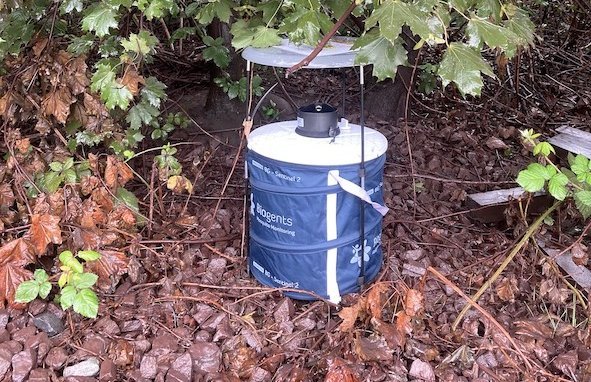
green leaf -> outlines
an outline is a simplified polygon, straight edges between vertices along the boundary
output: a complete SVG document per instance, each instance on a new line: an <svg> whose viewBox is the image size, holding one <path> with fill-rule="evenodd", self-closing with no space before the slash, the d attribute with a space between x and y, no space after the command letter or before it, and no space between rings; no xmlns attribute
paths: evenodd
<svg viewBox="0 0 591 382"><path fill-rule="evenodd" d="M302 43L315 46L322 37L322 32L328 32L332 26L331 20L325 14L321 13L314 9L301 8L285 19L282 27L280 28L279 33L287 33L291 42L298 44Z"/></svg>
<svg viewBox="0 0 591 382"><path fill-rule="evenodd" d="M63 170L63 166L62 163L55 161L49 164L50 169L55 172L60 172Z"/></svg>
<svg viewBox="0 0 591 382"><path fill-rule="evenodd" d="M158 39L152 35L149 31L143 30L138 34L131 33L128 39L121 40L121 45L128 51L134 52L142 56L154 53L154 49L157 43L158 43Z"/></svg>
<svg viewBox="0 0 591 382"><path fill-rule="evenodd" d="M155 18L160 18L164 16L169 13L173 14L178 12L178 8L176 4L173 0L139 0L137 3L139 9L143 12L145 17L149 21Z"/></svg>
<svg viewBox="0 0 591 382"><path fill-rule="evenodd" d="M139 129L143 124L148 125L160 114L159 110L144 100L141 102L135 105L129 110L126 120L130 125L131 129Z"/></svg>
<svg viewBox="0 0 591 382"><path fill-rule="evenodd" d="M176 29L172 34L170 40L174 41L196 35L197 33L197 28L195 27L183 27Z"/></svg>
<svg viewBox="0 0 591 382"><path fill-rule="evenodd" d="M91 250L82 250L77 253L77 256L87 262L91 261L95 261L101 258L101 254L95 251Z"/></svg>
<svg viewBox="0 0 591 382"><path fill-rule="evenodd" d="M81 0L64 0L60 5L60 13L63 14L68 14L75 10L78 12L81 12L83 8L83 4Z"/></svg>
<svg viewBox="0 0 591 382"><path fill-rule="evenodd" d="M72 306L72 305L77 294L77 291L75 287L71 285L66 285L61 291L60 297L59 298L60 304L63 310L65 310Z"/></svg>
<svg viewBox="0 0 591 382"><path fill-rule="evenodd" d="M91 34L85 34L81 36L74 36L67 48L68 52L76 56L87 54L90 50L94 44L95 36Z"/></svg>
<svg viewBox="0 0 591 382"><path fill-rule="evenodd" d="M119 187L116 192L117 199L122 202L133 211L137 213L139 212L138 200L136 196L131 192L122 187Z"/></svg>
<svg viewBox="0 0 591 382"><path fill-rule="evenodd" d="M209 2L199 9L196 17L198 22L203 25L207 25L211 23L216 16L221 22L229 22L232 13L232 9L233 3L229 0L214 0Z"/></svg>
<svg viewBox="0 0 591 382"><path fill-rule="evenodd" d="M207 61L212 61L220 68L225 68L230 64L230 59L229 50L224 46L214 45L216 46L209 46L203 50L203 58Z"/></svg>
<svg viewBox="0 0 591 382"><path fill-rule="evenodd" d="M476 5L477 12L478 16L483 17L491 17L495 22L499 22L501 18L502 14L501 9L501 2L498 0L477 0Z"/></svg>
<svg viewBox="0 0 591 382"><path fill-rule="evenodd" d="M62 178L60 176L57 172L49 172L44 174L41 180L41 184L40 185L43 190L50 194L56 192L60 186L62 182Z"/></svg>
<svg viewBox="0 0 591 382"><path fill-rule="evenodd" d="M232 24L231 32L234 37L232 40L232 44L235 49L242 49L248 46L254 46L252 47L262 48L277 45L281 42L281 38L279 37L278 30L260 25L255 27L249 27L247 21L239 20Z"/></svg>
<svg viewBox="0 0 591 382"><path fill-rule="evenodd" d="M453 42L449 46L444 55L439 68L438 73L441 78L444 88L451 82L455 83L462 95L470 94L480 96L483 85L481 74L482 73L494 78L495 77L490 67L484 60L478 51L466 44L457 42Z"/></svg>
<svg viewBox="0 0 591 382"><path fill-rule="evenodd" d="M91 290L86 288L79 291L76 295L73 301L73 307L74 311L80 314L85 317L90 318L96 318L98 311L99 301L97 295Z"/></svg>
<svg viewBox="0 0 591 382"><path fill-rule="evenodd" d="M566 186L569 182L569 181L566 175L562 173L557 173L551 177L548 184L548 190L552 196L556 199L561 201L565 199L567 195L567 190Z"/></svg>
<svg viewBox="0 0 591 382"><path fill-rule="evenodd" d="M584 219L588 219L591 215L591 191L583 190L584 191L579 191L574 194L574 198L576 207L581 213Z"/></svg>
<svg viewBox="0 0 591 382"><path fill-rule="evenodd" d="M68 169L63 172L64 182L66 184L76 184L78 180L78 178L76 173L74 169Z"/></svg>
<svg viewBox="0 0 591 382"><path fill-rule="evenodd" d="M72 279L72 283L71 284L75 287L79 289L90 288L97 282L98 278L99 277L95 274L86 272L87 273L78 274L74 275Z"/></svg>
<svg viewBox="0 0 591 382"><path fill-rule="evenodd" d="M72 168L74 164L74 160L73 157L68 157L63 163L63 170L66 170Z"/></svg>
<svg viewBox="0 0 591 382"><path fill-rule="evenodd" d="M67 284L68 278L69 273L67 272L63 272L60 276L58 280L58 285L61 289L62 288Z"/></svg>
<svg viewBox="0 0 591 382"><path fill-rule="evenodd" d="M113 109L116 107L122 108L120 109L125 110L129 107L130 100L133 99L133 95L127 86L125 86L118 81L113 81L110 85L102 90L101 95L101 99L105 102L105 106L109 109Z"/></svg>
<svg viewBox="0 0 591 382"><path fill-rule="evenodd" d="M49 280L49 277L47 273L44 269L36 269L34 272L33 276L35 281L36 281L40 284L45 282Z"/></svg>
<svg viewBox="0 0 591 382"><path fill-rule="evenodd" d="M583 155L579 154L573 158L572 155L569 159L571 165L571 169L577 176L577 180L581 182L591 184L591 161Z"/></svg>
<svg viewBox="0 0 591 382"><path fill-rule="evenodd" d="M369 32L360 38L353 47L354 50L359 44L361 46L355 58L355 64L362 65L373 64L373 75L377 77L379 81L389 78L393 78L396 74L398 65L407 65L407 53L400 38L396 39L393 44L387 39L374 32Z"/></svg>
<svg viewBox="0 0 591 382"><path fill-rule="evenodd" d="M519 185L529 192L536 192L544 189L544 185L546 180L548 180L553 176L549 173L547 168L537 163L532 163L524 170L520 171L516 180Z"/></svg>
<svg viewBox="0 0 591 382"><path fill-rule="evenodd" d="M51 283L48 281L42 282L44 283L39 284L39 297L41 297L43 299L47 298L47 297L51 291L52 287Z"/></svg>
<svg viewBox="0 0 591 382"><path fill-rule="evenodd" d="M474 16L470 20L466 30L470 46L481 49L483 42L492 48L499 48L507 53L510 58L515 54L518 38L512 31L502 26L491 23L488 19Z"/></svg>
<svg viewBox="0 0 591 382"><path fill-rule="evenodd" d="M551 152L552 153L556 153L552 145L548 142L540 142L534 146L533 153L534 155L538 155L540 154L545 157L549 156Z"/></svg>
<svg viewBox="0 0 591 382"><path fill-rule="evenodd" d="M141 91L142 97L146 99L150 104L156 108L159 108L162 100L166 100L167 96L164 90L166 89L166 85L158 80L152 76L145 78L144 86Z"/></svg>
<svg viewBox="0 0 591 382"><path fill-rule="evenodd" d="M88 7L82 20L82 29L85 31L94 31L98 37L102 37L109 34L109 28L117 29L118 23L116 19L117 13L111 6L101 2L97 2Z"/></svg>
<svg viewBox="0 0 591 382"><path fill-rule="evenodd" d="M77 273L82 273L83 271L83 267L81 263L75 258L71 251L64 251L59 255L59 259L62 265L69 267L73 271Z"/></svg>
<svg viewBox="0 0 591 382"><path fill-rule="evenodd" d="M507 29L513 32L516 38L516 43L521 46L534 45L534 36L535 26L524 10L510 3L504 5L505 12L508 17L504 24Z"/></svg>
<svg viewBox="0 0 591 382"><path fill-rule="evenodd" d="M382 36L386 38L392 43L399 37L403 25L408 25L411 29L413 33L418 35L424 40L430 40L436 37L440 38L443 34L443 29L440 25L436 25L432 22L428 24L427 19L430 19L429 14L421 9L418 3L407 3L397 0L386 0L375 10L372 13L365 23L366 31L374 26L379 24L379 30Z"/></svg>
<svg viewBox="0 0 591 382"><path fill-rule="evenodd" d="M39 283L34 280L28 280L30 281L25 281L20 284L17 288L15 295L15 301L21 303L27 303L33 301L39 294Z"/></svg>
<svg viewBox="0 0 591 382"><path fill-rule="evenodd" d="M115 72L111 65L104 63L98 63L96 72L93 75L91 79L91 90L95 92L99 92L111 86L115 81Z"/></svg>

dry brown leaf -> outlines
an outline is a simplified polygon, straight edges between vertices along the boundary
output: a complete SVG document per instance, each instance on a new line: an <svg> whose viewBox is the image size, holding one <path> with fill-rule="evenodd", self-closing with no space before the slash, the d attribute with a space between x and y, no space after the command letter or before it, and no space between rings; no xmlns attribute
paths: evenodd
<svg viewBox="0 0 591 382"><path fill-rule="evenodd" d="M47 119L42 116L41 117L41 112L37 117L37 122L35 126L35 130L39 132L40 134L44 136L48 134L51 130L51 126L47 120Z"/></svg>
<svg viewBox="0 0 591 382"><path fill-rule="evenodd" d="M15 197L11 186L7 183L3 183L1 184L0 185L0 207L8 207L12 206L15 200Z"/></svg>
<svg viewBox="0 0 591 382"><path fill-rule="evenodd" d="M370 290L367 296L366 301L367 309L373 318L381 319L382 315L383 301L383 296L388 290L387 284L383 283L376 283Z"/></svg>
<svg viewBox="0 0 591 382"><path fill-rule="evenodd" d="M59 225L60 218L56 216L48 214L34 214L31 218L31 225L29 231L31 242L35 249L37 254L41 255L45 254L47 247L49 243L62 244L61 229Z"/></svg>
<svg viewBox="0 0 591 382"><path fill-rule="evenodd" d="M406 332L404 331L401 332L394 324L387 323L380 320L374 317L371 321L374 327L384 338L388 344L392 349L401 348L403 347L406 341Z"/></svg>
<svg viewBox="0 0 591 382"><path fill-rule="evenodd" d="M144 78L137 72L135 68L129 66L122 77L120 82L129 89L131 93L135 96L139 93L139 84L144 84Z"/></svg>
<svg viewBox="0 0 591 382"><path fill-rule="evenodd" d="M511 276L502 278L496 288L496 292L499 298L504 301L513 301L515 298L515 294L518 290L518 284L516 279L513 275Z"/></svg>
<svg viewBox="0 0 591 382"><path fill-rule="evenodd" d="M47 38L44 38L37 40L33 45L32 49L35 56L38 57L39 57L47 45L49 40Z"/></svg>
<svg viewBox="0 0 591 382"><path fill-rule="evenodd" d="M83 56L79 56L72 60L68 61L67 66L69 74L67 81L70 88L73 94L77 95L85 92L86 88L90 85L90 81L87 75L87 71L86 58Z"/></svg>
<svg viewBox="0 0 591 382"><path fill-rule="evenodd" d="M423 293L417 290L413 289L408 289L405 296L404 305L406 315L410 317L414 317L424 310L424 297Z"/></svg>
<svg viewBox="0 0 591 382"><path fill-rule="evenodd" d="M0 306L4 306L6 301L10 304L14 304L14 296L16 289L20 283L29 279L32 277L32 273L24 268L25 266L33 262L35 259L31 246L23 237L12 241L6 244L0 248Z"/></svg>
<svg viewBox="0 0 591 382"><path fill-rule="evenodd" d="M12 104L12 97L11 92L7 92L1 97L0 98L0 116L4 116L4 115L8 110Z"/></svg>
<svg viewBox="0 0 591 382"><path fill-rule="evenodd" d="M108 112L104 105L96 95L92 95L84 92L84 100L83 102L85 111L88 115L104 117L108 116Z"/></svg>
<svg viewBox="0 0 591 382"><path fill-rule="evenodd" d="M15 141L15 145L14 146L20 154L25 154L29 151L31 147L29 138L23 138Z"/></svg>
<svg viewBox="0 0 591 382"><path fill-rule="evenodd" d="M127 164L122 162L113 156L108 156L104 175L105 181L108 187L112 189L116 189L120 186L124 186L129 180L133 179L133 173Z"/></svg>
<svg viewBox="0 0 591 382"><path fill-rule="evenodd" d="M179 175L175 175L168 178L167 183L167 188L172 191L176 193L182 193L186 191L187 193L191 194L193 190L193 186L190 180L183 176Z"/></svg>
<svg viewBox="0 0 591 382"><path fill-rule="evenodd" d="M366 361L391 361L393 358L393 351L388 346L384 338L382 337L367 338L363 337L356 337L354 341L354 347L355 351L361 360Z"/></svg>
<svg viewBox="0 0 591 382"><path fill-rule="evenodd" d="M338 329L342 332L351 332L353 329L356 321L358 317L361 310L361 306L360 306L359 302L354 305L350 307L345 307L338 313L339 317L343 320Z"/></svg>
<svg viewBox="0 0 591 382"><path fill-rule="evenodd" d="M65 124L68 117L70 113L70 106L74 101L74 100L69 90L65 87L61 87L51 92L43 99L42 104L42 109L45 116L54 116L58 122Z"/></svg>
<svg viewBox="0 0 591 382"><path fill-rule="evenodd" d="M571 249L572 259L575 264L581 266L586 266L588 262L589 253L586 246L585 246L580 243L575 243Z"/></svg>
<svg viewBox="0 0 591 382"><path fill-rule="evenodd" d="M407 334L411 334L412 330L411 317L407 315L404 311L401 311L396 314L396 329L401 333Z"/></svg>
<svg viewBox="0 0 591 382"><path fill-rule="evenodd" d="M328 371L325 377L324 382L357 382L358 378L349 366L340 358L333 358L328 360Z"/></svg>
<svg viewBox="0 0 591 382"><path fill-rule="evenodd" d="M102 290L111 290L119 281L120 277L126 273L129 259L123 252L107 250L97 250L101 255L100 259L88 263L88 269L100 277L97 284Z"/></svg>
<svg viewBox="0 0 591 382"><path fill-rule="evenodd" d="M91 195L91 199L95 202L98 207L102 209L106 213L107 213L113 210L114 204L111 195L108 190L103 187L99 187L94 190Z"/></svg>

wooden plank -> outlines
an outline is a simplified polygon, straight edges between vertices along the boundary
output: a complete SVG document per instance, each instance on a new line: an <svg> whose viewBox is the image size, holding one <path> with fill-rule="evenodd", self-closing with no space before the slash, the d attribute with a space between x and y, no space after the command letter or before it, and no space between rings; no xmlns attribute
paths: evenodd
<svg viewBox="0 0 591 382"><path fill-rule="evenodd" d="M549 142L558 149L557 154L561 159L565 159L568 152L575 154L581 154L591 159L591 133L583 131L582 130L566 126L563 126L557 129L558 134L548 139Z"/></svg>
<svg viewBox="0 0 591 382"><path fill-rule="evenodd" d="M475 211L470 212L469 216L474 219L483 223L490 223L504 220L504 212L507 207L511 205L527 198L527 195L524 189L520 187L510 189L496 190L486 192L471 194L467 196L466 206L471 209L475 209ZM528 209L528 213L533 214L537 214L542 212L551 205L552 198L541 191L534 194Z"/></svg>
<svg viewBox="0 0 591 382"><path fill-rule="evenodd" d="M591 271L585 266L575 264L572 258L572 256L569 251L561 255L557 255L562 251L557 249L543 248L542 246L543 251L556 262L563 271L567 274L580 286L588 291L591 291Z"/></svg>

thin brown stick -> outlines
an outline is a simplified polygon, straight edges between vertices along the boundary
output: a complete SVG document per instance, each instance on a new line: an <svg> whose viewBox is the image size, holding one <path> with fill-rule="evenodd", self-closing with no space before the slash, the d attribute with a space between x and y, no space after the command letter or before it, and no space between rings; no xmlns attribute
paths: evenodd
<svg viewBox="0 0 591 382"><path fill-rule="evenodd" d="M347 18L352 12L356 8L357 4L356 0L353 0L349 6L337 21L332 28L323 38L311 53L303 59L298 63L287 69L286 74L285 73L286 78L291 74L295 72L303 67L308 65L321 51L325 47L328 42L334 35Z"/></svg>

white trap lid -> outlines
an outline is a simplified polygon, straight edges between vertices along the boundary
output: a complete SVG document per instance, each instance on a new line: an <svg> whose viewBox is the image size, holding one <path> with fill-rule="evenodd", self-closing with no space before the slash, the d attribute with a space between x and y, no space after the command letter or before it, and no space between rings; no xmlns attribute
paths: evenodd
<svg viewBox="0 0 591 382"><path fill-rule="evenodd" d="M252 131L248 138L248 148L258 154L268 158L295 164L332 166L356 164L361 162L361 126L349 123L347 128L341 125L340 133L331 144L332 138L311 138L302 136L296 133L297 121L293 120L264 125ZM386 152L388 143L384 135L373 129L365 127L364 131L365 151L364 160L368 161L378 158Z"/></svg>

